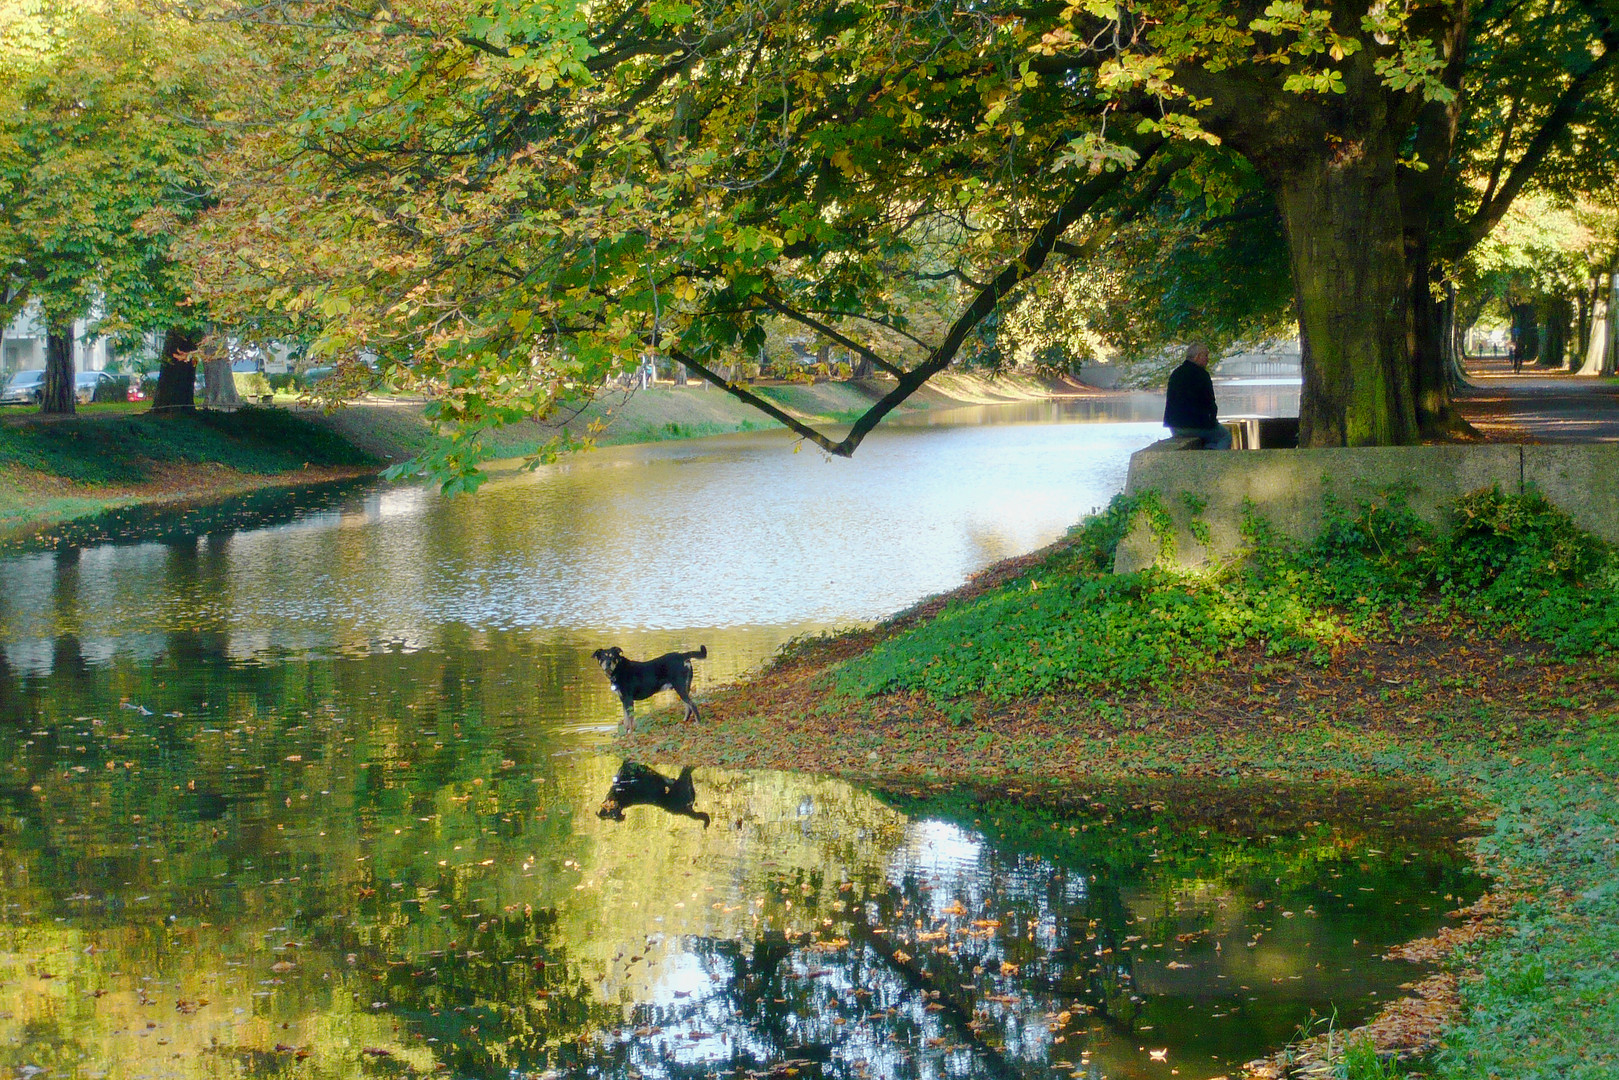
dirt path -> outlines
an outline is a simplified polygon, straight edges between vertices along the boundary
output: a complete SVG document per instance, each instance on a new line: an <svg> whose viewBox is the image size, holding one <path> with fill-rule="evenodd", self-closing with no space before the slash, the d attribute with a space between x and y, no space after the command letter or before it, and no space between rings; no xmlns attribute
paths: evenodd
<svg viewBox="0 0 1619 1080"><path fill-rule="evenodd" d="M1536 370L1527 366L1521 375L1512 375L1507 358L1473 358L1467 368L1473 387L1458 395L1457 405L1469 421L1490 440L1545 443L1619 442L1619 380L1582 377L1565 372Z"/></svg>

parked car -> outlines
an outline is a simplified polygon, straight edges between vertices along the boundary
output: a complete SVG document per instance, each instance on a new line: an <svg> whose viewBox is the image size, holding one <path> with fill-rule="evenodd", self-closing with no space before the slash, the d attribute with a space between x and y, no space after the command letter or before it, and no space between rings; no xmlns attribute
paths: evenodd
<svg viewBox="0 0 1619 1080"><path fill-rule="evenodd" d="M18 372L0 393L0 404L38 404L43 386L45 373L44 368Z"/></svg>
<svg viewBox="0 0 1619 1080"><path fill-rule="evenodd" d="M87 404L95 400L109 400L108 395L116 381L114 376L104 371L84 371L76 373L75 382L75 396L78 404Z"/></svg>

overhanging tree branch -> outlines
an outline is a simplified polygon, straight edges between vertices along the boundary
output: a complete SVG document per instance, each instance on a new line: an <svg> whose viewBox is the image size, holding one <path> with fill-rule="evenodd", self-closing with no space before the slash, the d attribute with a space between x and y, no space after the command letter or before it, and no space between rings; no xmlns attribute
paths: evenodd
<svg viewBox="0 0 1619 1080"><path fill-rule="evenodd" d="M952 361L969 334L1019 285L1037 274L1061 242L1060 235L1147 164L1167 140L1153 135L1137 149L1139 159L1133 168L1103 173L1080 185L1042 225L1022 252L982 289L952 325L945 338L921 365L898 375L898 385L857 419L848 435L839 442L795 418L771 402L728 380L684 351L661 345L668 355L733 396L768 415L834 456L849 457L882 419ZM1076 254L1093 252L1119 225L1139 214L1184 161L1178 159L1161 167L1142 195L1117 217L1101 224L1078 245L1068 245ZM776 303L763 296L765 302L776 309Z"/></svg>
<svg viewBox="0 0 1619 1080"><path fill-rule="evenodd" d="M830 453L838 454L839 443L793 417L777 406L736 383L725 378L681 350L665 347L668 355L740 400L772 417L797 434L821 447Z"/></svg>
<svg viewBox="0 0 1619 1080"><path fill-rule="evenodd" d="M824 323L804 313L790 307L778 299L767 294L760 296L763 302L784 316L812 329L862 356L876 366L897 377L904 375L903 369L884 359L871 349L856 342Z"/></svg>
<svg viewBox="0 0 1619 1080"><path fill-rule="evenodd" d="M1564 90L1523 153L1492 196L1486 198L1443 248L1443 257L1449 259L1461 258L1487 236L1506 213L1519 192L1539 168L1546 156L1571 125L1588 97L1613 69L1613 61L1619 54L1619 34L1605 17L1601 17L1600 38L1604 51L1576 76Z"/></svg>
<svg viewBox="0 0 1619 1080"><path fill-rule="evenodd" d="M1132 222L1145 212L1174 175L1188 164L1188 158L1180 157L1163 163L1147 186L1129 205L1100 223L1079 244L1058 240L1053 246L1053 252L1073 260L1086 260L1093 256L1118 229Z"/></svg>
<svg viewBox="0 0 1619 1080"><path fill-rule="evenodd" d="M1145 164L1165 142L1163 138L1154 136L1138 150L1139 158L1134 169L1104 173L1081 185L1038 230L1034 238L1014 262L1009 263L974 299L956 320L943 342L934 349L927 360L901 377L897 386L856 421L847 438L827 449L836 456L851 456L862 440L883 418L953 360L968 335L1016 287L1040 271L1064 231Z"/></svg>

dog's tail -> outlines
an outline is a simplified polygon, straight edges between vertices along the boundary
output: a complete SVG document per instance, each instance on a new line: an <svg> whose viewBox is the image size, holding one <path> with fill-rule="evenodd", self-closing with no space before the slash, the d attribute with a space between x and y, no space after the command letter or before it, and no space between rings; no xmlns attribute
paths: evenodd
<svg viewBox="0 0 1619 1080"><path fill-rule="evenodd" d="M685 659L706 659L707 653L706 644L695 651L679 654Z"/></svg>

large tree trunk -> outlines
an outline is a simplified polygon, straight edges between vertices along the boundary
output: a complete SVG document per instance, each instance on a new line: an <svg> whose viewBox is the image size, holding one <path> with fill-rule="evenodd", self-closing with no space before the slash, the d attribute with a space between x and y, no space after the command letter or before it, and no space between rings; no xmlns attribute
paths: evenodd
<svg viewBox="0 0 1619 1080"><path fill-rule="evenodd" d="M1589 344L1591 327L1592 303L1590 296L1583 291L1574 297L1575 313L1575 326L1574 337L1570 344L1576 360L1583 357Z"/></svg>
<svg viewBox="0 0 1619 1080"><path fill-rule="evenodd" d="M1410 444L1418 435L1408 339L1408 284L1400 203L1396 186L1396 147L1375 133L1358 142L1344 141L1330 152L1298 155L1270 178L1287 232L1301 333L1303 378L1300 413L1300 446L1313 447Z"/></svg>
<svg viewBox="0 0 1619 1080"><path fill-rule="evenodd" d="M1560 368L1564 366L1572 321L1572 305L1566 297L1553 296L1546 303L1546 314L1538 362L1539 366L1547 368Z"/></svg>
<svg viewBox="0 0 1619 1080"><path fill-rule="evenodd" d="M1539 354L1540 342L1535 307L1532 303L1514 303L1509 305L1512 323L1513 340L1518 343L1523 363L1528 364L1534 362Z"/></svg>
<svg viewBox="0 0 1619 1080"><path fill-rule="evenodd" d="M195 376L196 372L194 354L200 343L200 334L191 330L171 327L165 333L162 349L159 377L151 408L155 410L192 409L195 404Z"/></svg>
<svg viewBox="0 0 1619 1080"><path fill-rule="evenodd" d="M1465 368L1465 354L1466 338L1472 324L1471 320L1463 326L1459 292L1454 282L1447 282L1445 307L1446 321L1446 373L1451 393L1469 385ZM1457 412L1458 418L1464 426L1470 428Z"/></svg>
<svg viewBox="0 0 1619 1080"><path fill-rule="evenodd" d="M1409 343L1414 383L1414 405L1419 434L1424 438L1435 438L1466 430L1468 426L1455 407L1452 395L1455 367L1454 347L1450 331L1454 322L1453 301L1439 302L1434 297L1427 251L1424 245L1408 252L1410 332Z"/></svg>
<svg viewBox="0 0 1619 1080"><path fill-rule="evenodd" d="M1591 294L1591 329L1583 352L1584 362L1576 373L1583 376L1594 376L1602 374L1606 358L1610 353L1611 320L1609 274L1599 275Z"/></svg>
<svg viewBox="0 0 1619 1080"><path fill-rule="evenodd" d="M211 408L234 409L240 405L240 398L236 390L230 357L226 356L209 356L204 363L205 387L205 404Z"/></svg>
<svg viewBox="0 0 1619 1080"><path fill-rule="evenodd" d="M47 327L46 372L41 390L40 411L44 414L73 415L76 411L75 388L75 368L73 357L72 323L50 322Z"/></svg>

